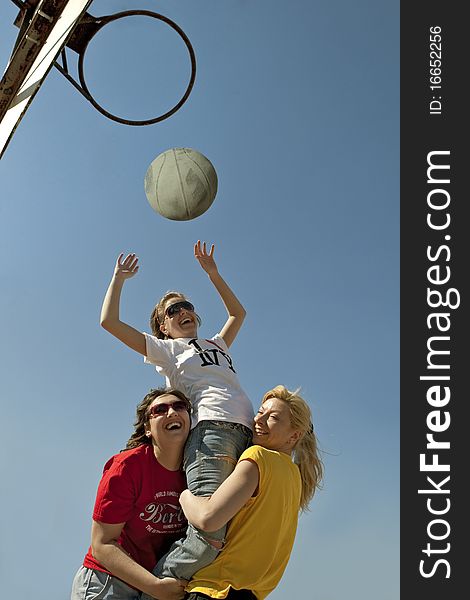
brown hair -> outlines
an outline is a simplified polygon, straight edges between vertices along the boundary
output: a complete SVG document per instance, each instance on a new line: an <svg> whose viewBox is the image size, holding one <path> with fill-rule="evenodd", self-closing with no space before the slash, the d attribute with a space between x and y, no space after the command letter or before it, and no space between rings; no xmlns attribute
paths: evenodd
<svg viewBox="0 0 470 600"><path fill-rule="evenodd" d="M294 463L299 467L302 485L300 507L302 511L307 510L309 503L313 497L316 490L320 488L324 470L318 447L317 439L314 432L311 411L305 400L298 394L299 390L289 391L284 385L278 385L264 395L262 403L271 398L277 398L287 403L289 408L291 426L295 429L301 431L301 436L294 447L293 456Z"/></svg>
<svg viewBox="0 0 470 600"><path fill-rule="evenodd" d="M165 305L168 300L175 298L188 301L188 298L183 293L175 291L168 291L158 302L152 311L149 322L152 333L158 338L163 339L168 339L168 337L162 332L160 328L164 321L165 315ZM201 325L201 318L196 314L196 318L199 326Z"/></svg>
<svg viewBox="0 0 470 600"><path fill-rule="evenodd" d="M160 396L165 395L173 395L182 400L188 403L191 408L191 404L188 398L180 391L173 388L156 388L151 390L138 405L136 412L136 420L134 424L134 432L127 442L125 450L132 449L144 444L152 444L152 439L146 435L146 428L149 422L148 409L154 400Z"/></svg>

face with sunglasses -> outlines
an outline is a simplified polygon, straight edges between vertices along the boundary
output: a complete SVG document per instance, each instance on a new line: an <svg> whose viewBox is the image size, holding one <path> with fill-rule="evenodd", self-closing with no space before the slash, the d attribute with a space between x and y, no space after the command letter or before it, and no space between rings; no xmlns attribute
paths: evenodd
<svg viewBox="0 0 470 600"><path fill-rule="evenodd" d="M169 299L165 306L163 323L160 325L160 329L164 335L172 339L181 338L192 338L197 337L197 331L199 319L195 312L194 307L191 303L183 298L179 299L174 297Z"/></svg>
<svg viewBox="0 0 470 600"><path fill-rule="evenodd" d="M188 435L190 427L190 416L191 408L190 403L171 394L163 394L155 399L147 410L147 418L146 433L148 437L152 437L158 445L163 444L165 440L174 441L181 438L185 441Z"/></svg>

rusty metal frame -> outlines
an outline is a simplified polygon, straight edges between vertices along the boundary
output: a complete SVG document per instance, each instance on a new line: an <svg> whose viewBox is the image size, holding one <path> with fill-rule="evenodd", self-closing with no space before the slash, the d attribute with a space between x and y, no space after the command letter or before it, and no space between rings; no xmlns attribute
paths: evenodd
<svg viewBox="0 0 470 600"><path fill-rule="evenodd" d="M17 18L16 23L21 28L9 64L0 81L0 120L2 119L16 95L22 84L25 70L32 63L38 55L44 42L65 8L68 0L44 0L41 5L41 11L36 10L41 0L35 0L30 4L24 3ZM49 13L54 17L48 17Z"/></svg>
<svg viewBox="0 0 470 600"><path fill-rule="evenodd" d="M19 93L29 75L31 69L41 52L45 43L57 25L61 16L67 8L69 0L13 0L14 4L20 9L14 23L20 30L12 51L10 59L0 82L0 124L11 109L21 102L26 102L14 125L9 132L8 137L2 141L0 152L1 159L14 133L52 66L52 61L41 79ZM84 0L83 13L93 0ZM72 31L73 27L67 33L64 44Z"/></svg>

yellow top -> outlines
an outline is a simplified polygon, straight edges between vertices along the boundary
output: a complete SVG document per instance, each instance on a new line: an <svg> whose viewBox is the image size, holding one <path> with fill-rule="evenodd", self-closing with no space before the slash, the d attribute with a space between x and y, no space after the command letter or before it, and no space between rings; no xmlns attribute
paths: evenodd
<svg viewBox="0 0 470 600"><path fill-rule="evenodd" d="M214 562L197 572L187 587L187 591L196 591L218 599L227 598L230 588L251 590L258 600L263 600L279 583L288 562L296 534L301 492L301 481L299 469L288 454L270 450L256 445L247 449L238 460L251 460L257 464L259 471L259 485L258 494L250 499L231 521L227 533L226 544Z"/></svg>

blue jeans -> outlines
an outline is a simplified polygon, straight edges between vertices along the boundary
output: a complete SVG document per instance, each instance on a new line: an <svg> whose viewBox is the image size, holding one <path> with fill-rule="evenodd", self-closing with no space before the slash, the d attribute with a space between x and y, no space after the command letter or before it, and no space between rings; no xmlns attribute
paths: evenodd
<svg viewBox="0 0 470 600"><path fill-rule="evenodd" d="M76 574L72 585L71 600L140 600L140 592L119 579L103 572L91 569L81 566Z"/></svg>
<svg viewBox="0 0 470 600"><path fill-rule="evenodd" d="M211 496L225 479L232 473L240 456L252 442L252 431L244 425L222 421L202 421L190 432L184 454L184 466L189 490L196 496ZM194 573L211 563L220 551L207 541L205 533L189 525L185 537L175 542L165 556L161 558L152 572L159 577L169 577L190 580ZM210 532L210 539L223 542L226 530L225 526L215 532ZM141 600L150 600L144 593Z"/></svg>

